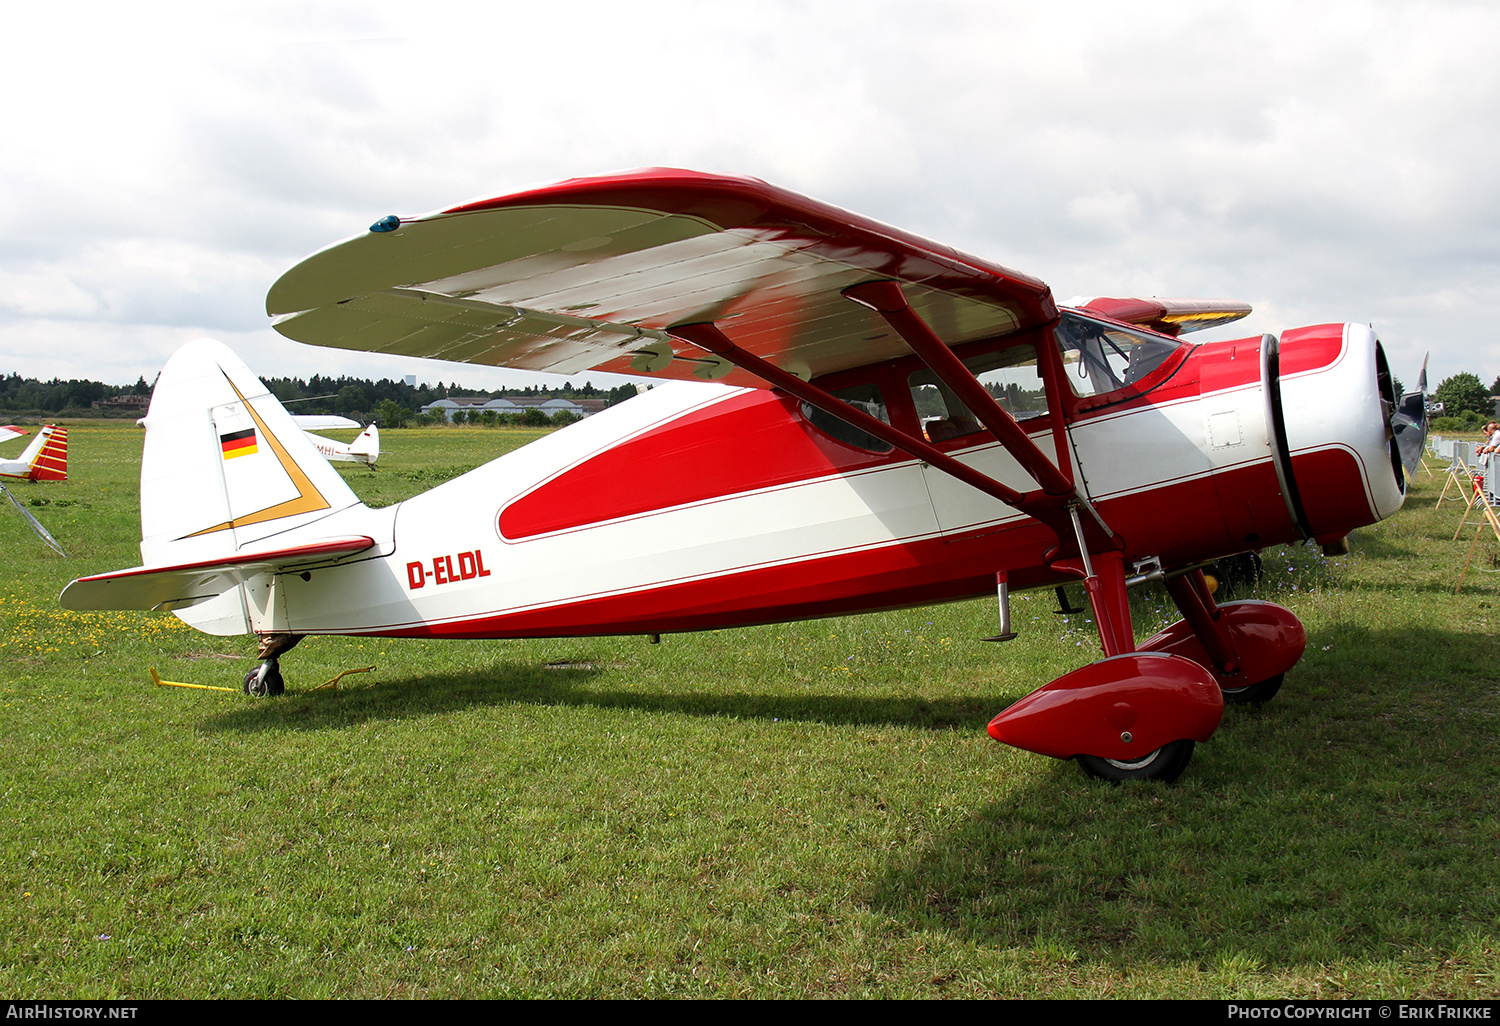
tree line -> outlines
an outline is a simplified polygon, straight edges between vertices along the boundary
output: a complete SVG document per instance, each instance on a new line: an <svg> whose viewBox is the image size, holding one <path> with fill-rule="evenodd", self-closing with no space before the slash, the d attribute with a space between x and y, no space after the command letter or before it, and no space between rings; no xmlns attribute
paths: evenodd
<svg viewBox="0 0 1500 1026"><path fill-rule="evenodd" d="M385 378L377 380L316 375L309 378L269 377L261 379L291 412L299 414L338 414L361 420L377 419L386 427L422 421L417 411L442 398L496 398L512 396L571 399L604 398L610 407L637 394L633 384L603 390L586 381L581 387L568 382L559 387L532 386L488 391L462 387L457 382L413 385ZM41 381L14 372L0 379L0 411L8 415L36 415L97 416L92 403L131 395L150 396L153 387L143 377L128 385L111 385L83 379ZM1432 424L1439 431L1475 430L1495 415L1493 396L1500 396L1500 375L1486 388L1478 375L1465 371L1443 379L1428 398L1443 404L1444 412ZM476 423L524 423L523 414L496 414L490 418L477 411L454 419ZM137 416L123 411L117 416Z"/></svg>
<svg viewBox="0 0 1500 1026"><path fill-rule="evenodd" d="M271 392L294 414L337 414L366 421L380 416L385 426L399 426L417 419L419 409L440 399L469 397L488 399L511 396L571 399L602 398L611 406L637 394L633 384L603 390L587 382L578 387L568 382L557 388L534 386L489 391L466 388L457 383L415 386L385 378L377 381L346 376L333 377L316 375L309 378L287 377L261 378ZM134 395L149 397L154 386L141 377L135 384L118 386L80 379L42 381L13 373L0 380L0 410L9 415L39 415L96 416L101 412L92 408L94 402ZM116 416L140 416L134 412L119 412Z"/></svg>
<svg viewBox="0 0 1500 1026"><path fill-rule="evenodd" d="M1478 375L1467 372L1461 372L1444 379L1429 396L1430 401L1443 404L1443 413L1432 420L1432 427L1439 431L1474 431L1495 416L1495 403L1491 397L1500 395L1500 376L1486 389Z"/></svg>
<svg viewBox="0 0 1500 1026"><path fill-rule="evenodd" d="M55 378L49 381L23 377L14 372L0 380L0 410L10 413L89 415L94 402L129 395L149 395L150 387L142 377L133 385L115 386L89 380L74 379L64 380Z"/></svg>

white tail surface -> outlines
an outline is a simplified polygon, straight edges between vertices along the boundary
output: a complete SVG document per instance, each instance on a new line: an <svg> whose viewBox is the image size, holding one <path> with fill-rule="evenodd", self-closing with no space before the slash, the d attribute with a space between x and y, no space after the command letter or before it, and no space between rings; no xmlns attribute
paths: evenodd
<svg viewBox="0 0 1500 1026"><path fill-rule="evenodd" d="M303 434L317 452L329 461L355 462L373 465L377 461L379 453L378 430L373 424L351 443L344 443L319 435L303 426ZM293 419L301 426L303 421L311 418L297 417Z"/></svg>
<svg viewBox="0 0 1500 1026"><path fill-rule="evenodd" d="M156 385L144 424L146 435L141 478L142 559L146 567L218 559L322 519L339 510L360 504L356 496L314 448L278 401L233 352L218 342L202 339L181 347L166 364Z"/></svg>
<svg viewBox="0 0 1500 1026"><path fill-rule="evenodd" d="M380 445L378 427L372 423L351 443L349 451L351 455L363 458L365 462L373 465L378 459L380 452Z"/></svg>

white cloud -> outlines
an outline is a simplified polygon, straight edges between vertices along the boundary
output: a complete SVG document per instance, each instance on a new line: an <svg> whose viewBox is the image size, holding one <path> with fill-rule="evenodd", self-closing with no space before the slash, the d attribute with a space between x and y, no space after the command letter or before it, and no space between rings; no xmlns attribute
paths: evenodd
<svg viewBox="0 0 1500 1026"><path fill-rule="evenodd" d="M195 331L272 340L260 305L266 287L291 262L392 212L409 215L540 181L655 163L752 174L1041 276L1060 294L1229 294L1258 305L1245 331L1280 330L1300 321L1371 320L1383 331L1399 372L1432 348L1434 380L1465 368L1488 380L1500 371L1500 340L1474 336L1493 304L1500 198L1490 184L1500 160L1500 64L1500 11L1479 3L829 3L300 4L76 6L14 11L0 84L14 98L0 150L0 209L7 210L7 245L0 253L0 358L28 375L151 377L169 345ZM294 373L272 358L332 373L370 373L362 356L271 343L245 355L261 373Z"/></svg>

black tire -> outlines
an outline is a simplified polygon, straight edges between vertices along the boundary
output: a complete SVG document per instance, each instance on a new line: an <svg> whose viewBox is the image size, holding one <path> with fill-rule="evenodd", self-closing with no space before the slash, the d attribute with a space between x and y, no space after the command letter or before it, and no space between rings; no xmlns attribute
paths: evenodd
<svg viewBox="0 0 1500 1026"><path fill-rule="evenodd" d="M1190 762L1195 744L1193 740L1179 740L1165 745L1133 762L1113 760L1091 755L1078 755L1077 761L1085 773L1093 777L1117 783L1132 780L1171 782L1177 779Z"/></svg>
<svg viewBox="0 0 1500 1026"><path fill-rule="evenodd" d="M1279 690L1284 680L1284 674L1279 674L1257 683L1236 689L1221 689L1225 704L1246 705L1259 705L1273 698Z"/></svg>
<svg viewBox="0 0 1500 1026"><path fill-rule="evenodd" d="M274 660L265 665L265 673L263 677L260 675L261 667L251 670L244 678L243 689L246 694L256 697L273 697L283 695L285 691L284 679L280 673L278 664Z"/></svg>

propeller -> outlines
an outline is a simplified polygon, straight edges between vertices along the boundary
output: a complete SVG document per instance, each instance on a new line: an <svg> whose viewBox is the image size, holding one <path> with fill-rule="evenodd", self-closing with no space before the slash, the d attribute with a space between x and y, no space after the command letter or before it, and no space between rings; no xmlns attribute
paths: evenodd
<svg viewBox="0 0 1500 1026"><path fill-rule="evenodd" d="M1403 393L1390 417L1390 423L1401 462L1408 478L1414 473L1424 448L1428 425L1426 413L1427 369L1428 354L1424 359L1416 391Z"/></svg>

